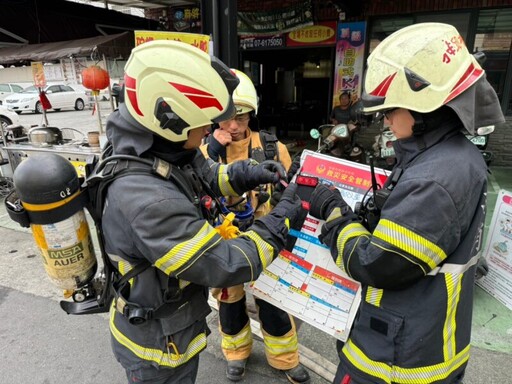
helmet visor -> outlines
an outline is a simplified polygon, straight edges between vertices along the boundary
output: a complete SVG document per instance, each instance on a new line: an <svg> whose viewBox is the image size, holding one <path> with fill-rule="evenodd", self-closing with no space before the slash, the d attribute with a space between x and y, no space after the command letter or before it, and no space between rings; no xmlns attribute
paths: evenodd
<svg viewBox="0 0 512 384"><path fill-rule="evenodd" d="M213 123L219 123L219 122L231 119L236 115L236 108L233 102L232 96L234 91L240 82L236 75L221 61L217 57L213 56L211 59L211 65L217 72L221 78L225 85L230 95L229 102L228 106L223 113L212 120Z"/></svg>
<svg viewBox="0 0 512 384"><path fill-rule="evenodd" d="M237 113L237 111L232 99L232 97L229 98L229 103L223 113L212 120L213 123L218 123L224 121L229 120L235 117Z"/></svg>

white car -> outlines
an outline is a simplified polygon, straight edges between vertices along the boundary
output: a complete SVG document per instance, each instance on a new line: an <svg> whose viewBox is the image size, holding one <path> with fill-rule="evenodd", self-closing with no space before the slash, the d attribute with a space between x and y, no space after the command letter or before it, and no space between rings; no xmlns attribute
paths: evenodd
<svg viewBox="0 0 512 384"><path fill-rule="evenodd" d="M16 93L22 91L23 89L24 88L19 85L10 83L0 83L0 105L2 105L4 99L8 96L14 93Z"/></svg>
<svg viewBox="0 0 512 384"><path fill-rule="evenodd" d="M5 106L0 105L0 121L1 125L4 129L9 125L13 124L15 125L19 125L20 123L19 118L17 114L8 110ZM5 135L5 130L4 133Z"/></svg>
<svg viewBox="0 0 512 384"><path fill-rule="evenodd" d="M76 110L83 110L88 101L88 97L84 90L78 87L76 89L70 86L61 84L55 85L47 85L44 90L53 110L58 111L63 108L73 108ZM42 113L43 109L39 97L39 91L35 86L31 86L18 93L13 94L5 98L3 105L5 105L8 109L17 113L24 111L31 111L37 113Z"/></svg>

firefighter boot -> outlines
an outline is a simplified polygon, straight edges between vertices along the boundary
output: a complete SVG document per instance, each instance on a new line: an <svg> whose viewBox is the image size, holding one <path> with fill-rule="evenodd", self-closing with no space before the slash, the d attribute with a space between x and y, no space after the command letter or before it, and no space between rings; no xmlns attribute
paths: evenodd
<svg viewBox="0 0 512 384"><path fill-rule="evenodd" d="M308 372L303 366L299 365L289 370L283 370L287 378L291 383L296 384L309 384L310 382L310 376Z"/></svg>
<svg viewBox="0 0 512 384"><path fill-rule="evenodd" d="M245 373L246 358L242 360L232 360L227 362L227 366L226 373L227 378L232 381L240 381L243 377Z"/></svg>

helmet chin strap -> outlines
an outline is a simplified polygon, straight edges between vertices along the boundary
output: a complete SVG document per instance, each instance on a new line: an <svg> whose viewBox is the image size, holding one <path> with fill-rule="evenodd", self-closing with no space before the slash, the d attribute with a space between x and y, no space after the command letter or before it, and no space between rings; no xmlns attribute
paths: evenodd
<svg viewBox="0 0 512 384"><path fill-rule="evenodd" d="M417 141L419 150L422 150L426 148L426 144L422 136L424 135L424 134L427 130L427 126L424 121L422 114L418 113L419 112L409 110L414 119L415 120L412 128L413 134L414 136L419 137Z"/></svg>
<svg viewBox="0 0 512 384"><path fill-rule="evenodd" d="M412 115L414 119L414 123L412 129L414 137L415 136L420 136L424 134L427 130L427 127L424 121L422 114L419 113L415 111L409 110L410 114Z"/></svg>

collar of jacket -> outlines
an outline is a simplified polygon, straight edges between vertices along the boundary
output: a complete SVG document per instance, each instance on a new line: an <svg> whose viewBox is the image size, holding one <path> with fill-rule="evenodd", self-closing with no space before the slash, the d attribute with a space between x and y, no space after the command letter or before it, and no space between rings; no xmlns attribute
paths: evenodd
<svg viewBox="0 0 512 384"><path fill-rule="evenodd" d="M462 127L462 124L458 124L452 120L452 121L443 122L435 129L426 132L422 135L418 136L414 136L404 139L396 140L393 144L397 161L397 165L399 165L403 168L413 160L421 153L440 142L445 140L459 133Z"/></svg>
<svg viewBox="0 0 512 384"><path fill-rule="evenodd" d="M140 124L131 117L124 103L120 103L119 109L110 114L106 126L106 132L108 140L112 143L114 155L124 154L142 157L146 157L152 155L160 158L172 164L179 166L191 163L196 155L197 150L193 149L187 150L183 148L183 142L174 143L159 137Z"/></svg>

